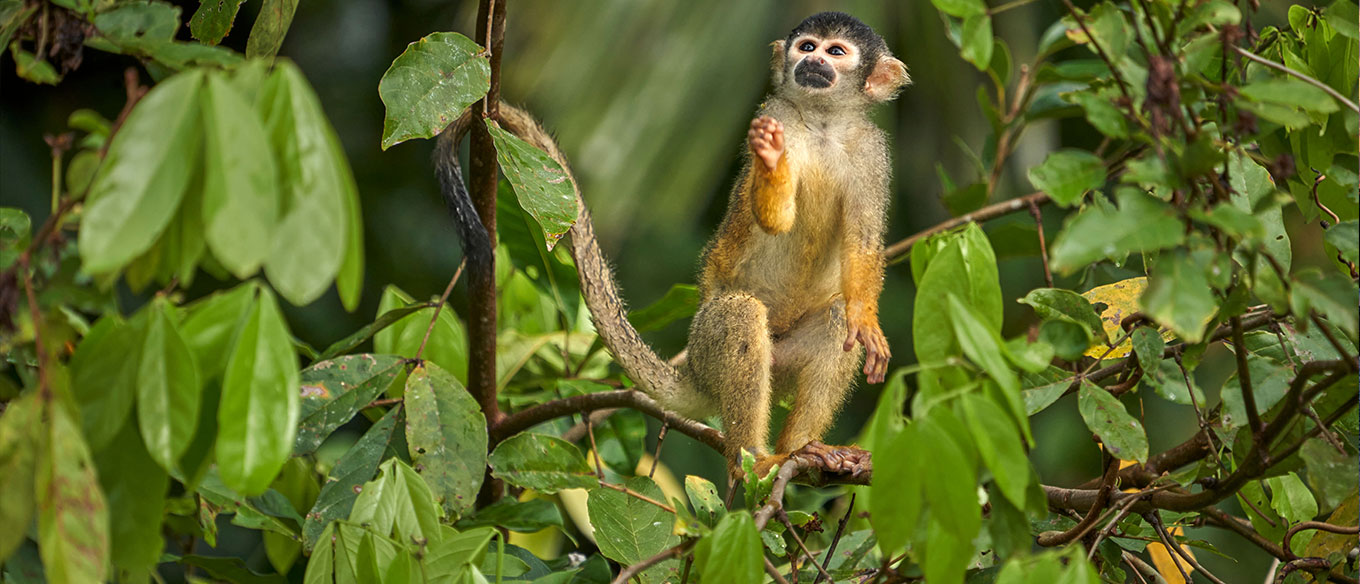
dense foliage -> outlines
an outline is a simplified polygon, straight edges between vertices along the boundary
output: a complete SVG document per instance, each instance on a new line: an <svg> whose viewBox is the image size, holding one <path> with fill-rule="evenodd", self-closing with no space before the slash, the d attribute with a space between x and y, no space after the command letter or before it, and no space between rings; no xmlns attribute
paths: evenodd
<svg viewBox="0 0 1360 584"><path fill-rule="evenodd" d="M961 56L993 81L976 95L993 133L961 187L941 169L946 203L960 218L888 247L915 281L914 364L892 375L858 443L876 454L868 485L789 486L793 465L727 490L698 475L678 480L647 451L645 412L676 431L721 450L719 431L663 412L636 393L593 335L570 256L556 244L576 219L571 185L546 155L485 120L504 179L497 192L476 192L498 215L497 314L462 314L388 286L372 323L318 351L294 337L278 303L310 304L334 284L345 308L357 306L364 269L357 188L333 130L301 69L276 54L297 3L266 0L243 55L216 45L229 33L240 1L204 2L187 24L196 42L177 41L181 11L159 0L0 0L0 39L22 78L56 84L77 69L83 48L129 55L157 82L149 89L130 73L127 106L113 122L88 109L70 113L70 133L55 137L51 214L37 226L20 210L0 207L0 401L0 555L3 581L445 582L764 581L1096 582L1217 580L1195 558L1218 550L1184 534L1189 527L1219 526L1279 560L1275 580L1355 582L1357 522L1357 246L1358 18L1353 1L1289 9L1288 27L1252 28L1252 2L1141 0L1073 7L1043 35L1033 63L1016 63L991 27L1024 0L989 8L979 0L933 0ZM379 147L431 136L496 89L497 64L479 44L458 33L436 33L409 45L376 88L388 109ZM1070 488L1047 485L1029 461L1030 450L1047 448L1030 419L1050 407L1076 408L1103 460L1088 483ZM1052 118L1083 118L1104 138L1095 149L1061 148L1026 173L1036 193L999 202L998 181L1026 127ZM1036 248L1049 286L1006 299L998 280L998 251ZM1147 436L1160 422L1141 413L1144 400L1165 400L1196 419L1198 430L1179 445L1154 453ZM629 316L641 331L677 325L694 312L695 289L679 284L664 299ZM260 534L265 558L212 553L226 519ZM1002 337L1003 302L1027 304L1036 317L1026 335ZM469 383L469 361L494 362L491 411ZM979 224L1016 211L1034 214L1035 228L984 231ZM470 343L465 321L495 320L494 353ZM1233 364L1226 380L1207 387L1199 370L1217 354ZM231 285L194 299L184 291L203 272ZM1065 215L1061 228L1046 241L1040 206ZM125 315L115 297L120 288L145 300ZM364 428L353 444L332 439L346 425ZM1304 246L1325 250L1325 261L1299 261Z"/></svg>

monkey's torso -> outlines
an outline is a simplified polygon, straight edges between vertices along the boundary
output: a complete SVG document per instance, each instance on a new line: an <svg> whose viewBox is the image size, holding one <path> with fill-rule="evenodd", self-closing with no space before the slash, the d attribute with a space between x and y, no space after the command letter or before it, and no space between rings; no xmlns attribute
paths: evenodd
<svg viewBox="0 0 1360 584"><path fill-rule="evenodd" d="M772 97L757 114L775 118L784 124L787 160L796 180L795 219L789 232L770 234L757 223L752 207L750 163L733 192L723 222L706 249L699 283L701 300L740 291L758 298L767 307L770 333L777 336L789 330L805 313L823 308L844 295L842 264L847 245L863 245L867 242L847 243L847 220L846 207L883 209L886 203L882 176L865 176L863 160L884 161L888 156L883 132L864 115L849 115L819 124L806 124L798 108L786 101Z"/></svg>

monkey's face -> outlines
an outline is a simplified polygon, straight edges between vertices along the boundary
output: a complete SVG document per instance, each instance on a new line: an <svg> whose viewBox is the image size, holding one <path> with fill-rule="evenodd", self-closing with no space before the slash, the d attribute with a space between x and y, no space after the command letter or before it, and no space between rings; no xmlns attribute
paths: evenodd
<svg viewBox="0 0 1360 584"><path fill-rule="evenodd" d="M856 70L860 66L861 54L856 46L842 39L834 37L824 38L813 35L799 35L787 48L786 62L792 64L792 77L794 82L803 89L814 92L833 89L848 74Z"/></svg>

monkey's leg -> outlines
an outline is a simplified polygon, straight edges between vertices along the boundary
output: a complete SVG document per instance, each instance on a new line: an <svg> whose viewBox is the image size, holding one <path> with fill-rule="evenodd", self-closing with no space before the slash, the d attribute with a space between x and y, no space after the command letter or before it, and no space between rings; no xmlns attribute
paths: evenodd
<svg viewBox="0 0 1360 584"><path fill-rule="evenodd" d="M697 387L718 402L726 436L729 468L735 471L740 468L741 449L745 448L759 457L767 452L769 419L771 346L765 305L754 297L746 294L729 294L709 300L700 307L692 323L688 347L688 364Z"/></svg>
<svg viewBox="0 0 1360 584"><path fill-rule="evenodd" d="M794 367L796 372L792 375L796 385L792 409L776 442L775 453L787 454L823 437L834 421L836 415L850 391L864 351L859 345L850 351L843 350L843 342L847 329L843 300L837 300L823 310L811 313L801 319L789 333L779 340L775 348L775 361L781 367Z"/></svg>

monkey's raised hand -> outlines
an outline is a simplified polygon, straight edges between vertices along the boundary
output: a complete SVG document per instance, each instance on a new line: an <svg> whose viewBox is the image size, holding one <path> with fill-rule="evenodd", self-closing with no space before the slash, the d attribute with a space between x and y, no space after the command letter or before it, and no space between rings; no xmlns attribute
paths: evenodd
<svg viewBox="0 0 1360 584"><path fill-rule="evenodd" d="M844 351L851 351L857 341L866 347L866 357L863 371L869 383L881 383L885 380L888 363L891 355L886 338L877 322L876 316L851 314L847 315L848 334L843 347Z"/></svg>
<svg viewBox="0 0 1360 584"><path fill-rule="evenodd" d="M761 116L752 120L748 136L748 142L752 153L764 163L767 170L774 171L780 158L784 151L784 129L782 124L777 120L769 116Z"/></svg>

